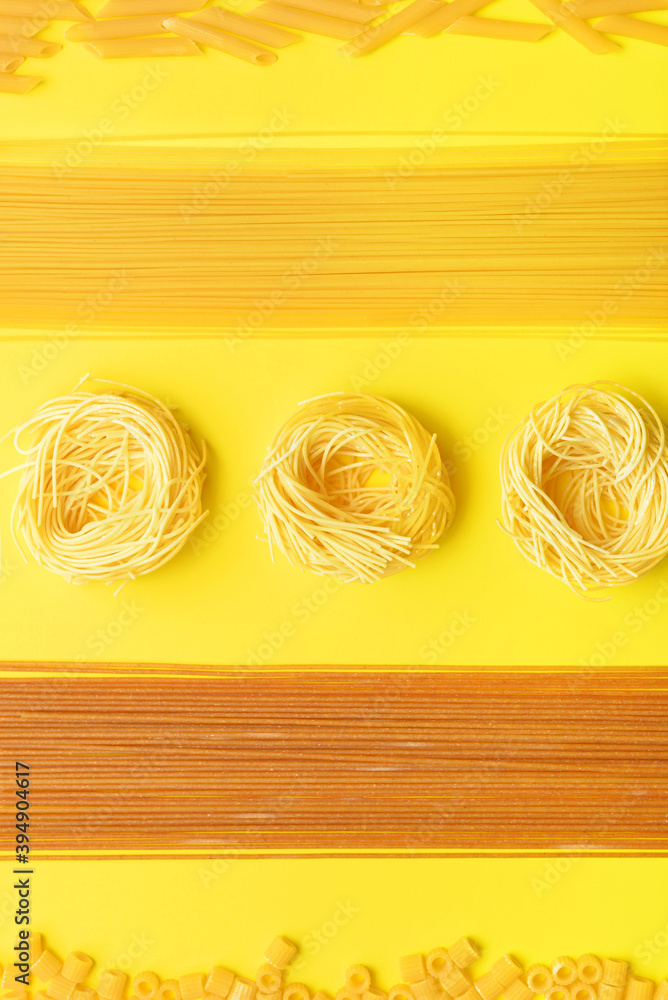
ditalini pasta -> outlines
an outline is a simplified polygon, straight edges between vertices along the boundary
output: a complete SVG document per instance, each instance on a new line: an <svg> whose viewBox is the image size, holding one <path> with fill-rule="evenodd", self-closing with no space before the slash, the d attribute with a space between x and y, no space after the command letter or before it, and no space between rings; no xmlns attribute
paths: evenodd
<svg viewBox="0 0 668 1000"><path fill-rule="evenodd" d="M348 39L353 38L360 33L360 24L355 22L293 7L270 0L247 12L249 17L323 36L341 39Z"/></svg>
<svg viewBox="0 0 668 1000"><path fill-rule="evenodd" d="M368 27L348 44L338 50L347 56L358 56L371 53L408 30L413 25L431 16L432 12L441 10L442 6L441 0L412 0L412 2L384 20Z"/></svg>
<svg viewBox="0 0 668 1000"><path fill-rule="evenodd" d="M548 25L536 23L501 20L476 16L462 16L445 30L445 34L457 34L520 41L537 42L555 29L552 25Z"/></svg>
<svg viewBox="0 0 668 1000"><path fill-rule="evenodd" d="M76 584L97 581L121 584L159 568L178 553L205 515L202 510L202 490L206 452L203 442L199 451L188 428L177 420L170 409L153 397L135 388L99 379L103 392L82 389L86 379L70 394L47 402L12 432L15 448L24 458L20 485L13 511L12 530L16 544L42 566Z"/></svg>
<svg viewBox="0 0 668 1000"><path fill-rule="evenodd" d="M653 335L668 319L668 276L662 246L668 239L666 211L668 144L665 138L617 141L612 138L578 168L583 143L488 147L481 163L479 149L447 145L424 156L418 147L404 154L394 150L281 150L269 146L256 158L233 153L240 170L229 170L213 150L123 146L123 170L117 152L100 145L75 169L54 173L54 164L66 164L66 144L0 147L0 212L3 236L0 298L5 329L82 327L92 336L101 331L222 331L232 353L261 327L264 335L279 330L412 328L429 333L448 326L572 326L595 339L604 331L638 326ZM80 320L82 301L104 302ZM589 314L603 319L582 324Z"/></svg>
<svg viewBox="0 0 668 1000"><path fill-rule="evenodd" d="M311 1000L312 992L307 984L295 981L283 982L284 972L283 955L289 947L296 954L297 948L284 938L278 938L268 951L280 954L280 965L276 966L268 962L259 968L257 979L249 979L216 965L207 977L202 973L192 973L164 981L153 971L139 972L132 981L132 993L136 1000L154 1000L157 996L167 1000L201 1000L214 997L231 1000L248 1000L276 996L284 1000ZM422 960L423 979L409 978L409 982L391 986L388 992L376 986L371 971L364 965L351 965L345 973L345 985L335 992L337 1000L355 1000L356 996L377 1000L437 1000L447 996L436 977L424 973L424 955L410 956L411 964L418 968L418 958ZM535 996L522 980L523 966L510 955L503 955L492 964L492 968L476 978L465 994L468 1000L495 1000L512 987L511 996L518 996L518 988L526 990L529 996ZM44 996L57 1000L65 996L80 1000L94 1000L98 996L105 1000L123 1000L128 977L118 970L110 969L102 972L97 989L83 985L83 977L73 981L60 972L51 977ZM653 980L631 976L628 980L626 995L632 1000L665 1000L665 979L656 989ZM28 968L35 969L38 962L25 939L18 938L15 949ZM538 962L526 971L527 983L539 974L551 980L547 965ZM570 995L567 984L541 988L546 998L560 992L560 1000L566 1000ZM13 984L13 972L18 966L8 965L1 984L6 988ZM329 993L317 991L313 999L329 1000ZM438 948L443 955L460 947L458 941L450 949ZM205 988L209 984L225 991L219 994ZM466 973L453 966L465 982L470 982ZM475 948L468 938L463 938L464 946ZM277 987L271 992L266 991L269 981ZM502 983L493 970L501 971ZM405 966L408 959L401 959L400 966ZM72 953L85 959L83 953ZM62 967L67 970L69 958Z"/></svg>
<svg viewBox="0 0 668 1000"><path fill-rule="evenodd" d="M153 57L191 56L201 55L201 49L193 42L186 38L167 36L109 39L83 43L83 48L100 59Z"/></svg>
<svg viewBox="0 0 668 1000"><path fill-rule="evenodd" d="M193 15L190 21L195 21L236 34L244 38L275 48L282 48L299 41L301 36L275 25L267 24L243 15L214 6Z"/></svg>
<svg viewBox="0 0 668 1000"><path fill-rule="evenodd" d="M661 45L668 46L668 26L622 15L611 15L596 23L596 29L619 36L623 36Z"/></svg>
<svg viewBox="0 0 668 1000"><path fill-rule="evenodd" d="M583 596L594 590L628 584L644 576L668 554L668 454L667 431L658 415L644 399L622 386L604 382L572 387L533 408L530 414L513 430L504 445L500 461L502 492L502 528L512 537L520 553Z"/></svg>
<svg viewBox="0 0 668 1000"><path fill-rule="evenodd" d="M199 23L180 17L170 17L165 19L164 24L168 30L200 44L217 49L227 54L251 63L255 65L266 66L273 64L277 59L276 54L252 42L203 23Z"/></svg>
<svg viewBox="0 0 668 1000"><path fill-rule="evenodd" d="M272 553L278 548L295 567L347 581L373 582L411 566L435 548L440 537L452 523L456 503L435 440L416 419L392 401L367 394L334 393L305 401L276 435L257 481L257 502Z"/></svg>
<svg viewBox="0 0 668 1000"><path fill-rule="evenodd" d="M112 19L73 24L65 32L65 38L70 41L80 42L142 37L156 35L163 33L167 30L163 24L164 19L164 15L150 15Z"/></svg>

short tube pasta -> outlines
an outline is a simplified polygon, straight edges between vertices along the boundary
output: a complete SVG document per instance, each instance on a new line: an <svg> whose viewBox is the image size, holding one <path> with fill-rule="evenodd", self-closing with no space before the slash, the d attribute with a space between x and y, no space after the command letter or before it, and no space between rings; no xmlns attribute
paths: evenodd
<svg viewBox="0 0 668 1000"><path fill-rule="evenodd" d="M273 557L274 547L283 553L292 565L320 575L332 575L343 581L373 582L411 566L434 549L454 517L455 501L435 440L416 419L390 400L366 394L334 393L306 400L277 433L256 483L256 498ZM401 974L409 982L424 979L426 973L409 975L402 959Z"/></svg>
<svg viewBox="0 0 668 1000"><path fill-rule="evenodd" d="M163 25L164 15L147 15L143 16L120 18L74 24L65 31L65 38L69 41L80 42L141 37L161 34L167 31Z"/></svg>
<svg viewBox="0 0 668 1000"><path fill-rule="evenodd" d="M177 38L165 35L165 36L110 39L102 39L92 42L84 42L82 47L99 59L162 57L193 56L201 55L201 49L193 42L186 38Z"/></svg>
<svg viewBox="0 0 668 1000"><path fill-rule="evenodd" d="M611 15L596 23L596 30L613 34L618 36L627 37L651 43L668 46L668 26L625 15Z"/></svg>
<svg viewBox="0 0 668 1000"><path fill-rule="evenodd" d="M349 56L359 56L369 54L396 38L413 25L426 18L434 11L438 11L443 6L440 0L413 0L408 5L386 19L368 27L350 42L340 48L340 52Z"/></svg>
<svg viewBox="0 0 668 1000"><path fill-rule="evenodd" d="M205 46L213 47L227 54L259 66L267 66L276 62L277 58L275 53L261 47L251 41L240 38L232 34L207 25L179 17L170 17L165 19L164 24L168 30Z"/></svg>
<svg viewBox="0 0 668 1000"><path fill-rule="evenodd" d="M246 15L239 14L219 7L213 6L193 15L190 20L195 21L236 34L244 38L275 48L282 48L299 41L301 36L285 30L281 27L261 22Z"/></svg>

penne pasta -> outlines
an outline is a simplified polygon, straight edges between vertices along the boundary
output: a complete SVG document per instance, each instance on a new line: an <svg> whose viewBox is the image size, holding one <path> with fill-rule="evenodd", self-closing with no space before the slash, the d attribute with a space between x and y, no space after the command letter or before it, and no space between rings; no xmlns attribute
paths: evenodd
<svg viewBox="0 0 668 1000"><path fill-rule="evenodd" d="M436 35L452 25L461 17L473 14L488 4L491 0L453 0L448 4L442 4L425 18L413 25L410 33L428 38Z"/></svg>
<svg viewBox="0 0 668 1000"><path fill-rule="evenodd" d="M414 0L410 4L378 24L370 26L348 44L343 46L338 50L343 54L355 57L371 53L400 35L414 24L431 16L442 9L443 5L439 0Z"/></svg>
<svg viewBox="0 0 668 1000"><path fill-rule="evenodd" d="M631 17L620 15L612 15L597 23L596 30L606 31L619 36L627 37L665 46L668 46L668 26Z"/></svg>
<svg viewBox="0 0 668 1000"><path fill-rule="evenodd" d="M164 23L168 30L206 46L215 48L227 54L259 66L269 66L278 60L276 54L252 42L208 25L194 22L184 18L176 17L168 17Z"/></svg>
<svg viewBox="0 0 668 1000"><path fill-rule="evenodd" d="M301 36L277 26L263 23L257 20L214 6L193 15L191 20L200 22L216 28L226 30L247 39L276 48L282 48L300 40Z"/></svg>
<svg viewBox="0 0 668 1000"><path fill-rule="evenodd" d="M300 10L299 8L287 6L274 0L270 0L248 12L249 17L256 18L311 33L344 40L353 39L360 31L360 23L353 22L310 11Z"/></svg>
<svg viewBox="0 0 668 1000"><path fill-rule="evenodd" d="M583 18L604 17L610 15L640 13L668 9L668 0L566 0L566 6Z"/></svg>
<svg viewBox="0 0 668 1000"><path fill-rule="evenodd" d="M536 42L555 30L554 25L502 20L473 16L466 16L459 19L445 30L447 34L455 34L530 42Z"/></svg>
<svg viewBox="0 0 668 1000"><path fill-rule="evenodd" d="M6 16L0 16L0 33L11 35L18 35L25 38L32 37L37 34L47 26L49 22L37 19L29 18Z"/></svg>
<svg viewBox="0 0 668 1000"><path fill-rule="evenodd" d="M187 39L166 36L151 38L133 38L109 39L83 43L84 48L99 59L153 57L192 56L201 54L201 50L192 42Z"/></svg>
<svg viewBox="0 0 668 1000"><path fill-rule="evenodd" d="M141 37L160 34L166 32L163 24L164 14L160 14L85 22L72 25L65 32L64 36L67 40L77 42L92 41L104 39L116 39Z"/></svg>
<svg viewBox="0 0 668 1000"><path fill-rule="evenodd" d="M62 50L62 44L34 38L25 38L20 36L0 34L0 53L18 55L26 57L47 58L56 54Z"/></svg>
<svg viewBox="0 0 668 1000"><path fill-rule="evenodd" d="M205 6L206 0L110 0L97 15L98 19L131 17L136 16L144 16L157 14L166 15L197 11Z"/></svg>
<svg viewBox="0 0 668 1000"><path fill-rule="evenodd" d="M0 73L0 93L10 93L23 94L29 92L40 83L44 81L42 78L30 76L18 76L9 72Z"/></svg>
<svg viewBox="0 0 668 1000"><path fill-rule="evenodd" d="M589 24L568 8L559 0L530 0L538 9L555 24L590 51L596 54L606 54L621 49L618 45Z"/></svg>
<svg viewBox="0 0 668 1000"><path fill-rule="evenodd" d="M0 0L0 16L10 16L25 19L36 18L44 22L39 30L51 21L83 21L92 19L91 14L80 4L71 0Z"/></svg>
<svg viewBox="0 0 668 1000"><path fill-rule="evenodd" d="M25 60L24 56L16 56L4 54L0 54L0 73L13 73L22 65Z"/></svg>
<svg viewBox="0 0 668 1000"><path fill-rule="evenodd" d="M353 21L365 24L370 22L388 9L384 6L371 9L355 0L282 0L288 6L336 17L349 21Z"/></svg>

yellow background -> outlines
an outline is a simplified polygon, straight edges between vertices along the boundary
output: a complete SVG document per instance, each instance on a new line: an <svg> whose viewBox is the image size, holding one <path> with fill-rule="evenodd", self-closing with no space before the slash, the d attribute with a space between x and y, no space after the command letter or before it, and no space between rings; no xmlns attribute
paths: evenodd
<svg viewBox="0 0 668 1000"><path fill-rule="evenodd" d="M71 341L38 373L36 358L45 358L45 343L2 343L0 352L0 435L31 413L41 402L69 391L86 372L140 386L176 406L210 447L209 476L205 498L213 523L199 531L197 550L189 545L168 566L127 586L117 597L100 583L77 588L34 564L21 564L9 532L10 510L17 488L17 475L0 481L0 526L4 566L0 595L0 659L246 664L253 652L265 664L396 664L637 666L665 664L668 630L668 563L661 564L644 581L616 590L605 603L588 603L525 560L495 524L499 512L498 455L504 436L531 407L571 383L603 378L623 382L645 396L668 420L668 343L590 341L561 361L554 339L413 339L388 366L389 353L399 342L360 339L334 340L261 339L238 342L220 341ZM322 577L299 573L279 553L273 565L249 491L276 430L302 399L324 392L360 389L394 398L436 432L446 461L457 466L452 479L458 506L457 519L438 550L412 569L373 585L351 584L327 594ZM9 440L0 449L2 469L16 465L17 457ZM135 610L132 619L122 613L125 604ZM374 380L372 367L385 369Z"/></svg>
<svg viewBox="0 0 668 1000"><path fill-rule="evenodd" d="M47 81L27 96L0 95L0 136L7 138L92 137L105 119L112 123L106 141L129 136L236 134L253 136L268 124L275 108L285 108L294 118L289 127L291 136L345 133L353 143L368 134L407 133L426 135L444 126L444 114L474 93L481 77L495 80L495 92L458 125L445 123L452 135L477 133L600 134L608 118L621 121L627 133L664 133L668 127L668 108L662 98L666 77L664 48L635 40L619 40L624 50L604 57L591 54L562 32L535 44L453 36L426 40L408 36L367 57L349 61L337 52L338 41L312 36L280 52L278 63L264 70L209 50L199 58L98 61L72 42L52 60L28 60L18 73L45 76ZM483 11L488 16L534 21L545 20L528 0L496 0ZM156 66L166 76L155 88L141 90L147 68ZM42 36L61 41L66 24L51 26ZM648 15L651 20L668 23L664 11ZM231 7L243 10L253 4L243 0ZM102 0L91 0L93 13L103 6Z"/></svg>
<svg viewBox="0 0 668 1000"><path fill-rule="evenodd" d="M192 860L159 862L81 861L37 862L33 883L33 926L47 934L49 945L62 956L75 947L95 957L98 964L89 980L93 984L101 967L122 965L132 974L151 968L164 978L227 964L243 975L254 976L265 947L278 932L301 944L306 962L294 968L291 978L332 992L341 985L346 967L354 962L368 963L385 989L399 980L397 961L400 955L451 943L466 934L482 947L482 956L472 971L479 976L502 952L509 951L526 964L589 951L630 960L638 974L658 979L668 974L668 953L663 935L668 927L664 859L571 859L534 858L513 859L243 860L220 861ZM7 961L14 931L7 913L13 900L9 865L0 866L4 899L0 907L1 961ZM334 935L328 925L340 904L355 910ZM132 961L127 951L137 938L151 943ZM647 956L642 942L648 939L657 954ZM327 942L317 947L317 933Z"/></svg>

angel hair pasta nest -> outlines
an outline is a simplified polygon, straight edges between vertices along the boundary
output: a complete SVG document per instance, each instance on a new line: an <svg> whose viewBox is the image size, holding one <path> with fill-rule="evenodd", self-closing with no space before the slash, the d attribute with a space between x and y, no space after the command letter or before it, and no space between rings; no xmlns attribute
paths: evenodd
<svg viewBox="0 0 668 1000"><path fill-rule="evenodd" d="M651 406L641 397L614 382L599 382L569 387L552 398L535 406L505 441L500 461L502 492L502 526L526 558L564 582L583 597L589 591L632 583L645 575L668 554L668 452L666 427Z"/></svg>
<svg viewBox="0 0 668 1000"><path fill-rule="evenodd" d="M452 521L456 505L435 439L414 417L390 400L375 395L340 393L307 399L277 433L257 482L257 502L272 551L278 548L294 566L345 581L373 582L411 566L431 551Z"/></svg>

